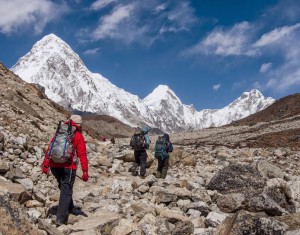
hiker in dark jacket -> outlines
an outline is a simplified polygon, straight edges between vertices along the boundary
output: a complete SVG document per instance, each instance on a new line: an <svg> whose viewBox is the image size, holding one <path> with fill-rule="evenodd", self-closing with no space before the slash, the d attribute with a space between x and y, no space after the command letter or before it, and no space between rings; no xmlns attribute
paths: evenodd
<svg viewBox="0 0 300 235"><path fill-rule="evenodd" d="M86 182L89 178L88 171L88 163L86 147L85 141L81 131L81 126L82 120L81 116L77 115L71 115L70 119L72 120L71 126L75 129L74 135L71 140L73 147L71 157L71 161L63 163L57 163L50 159L49 153L51 144L55 138L53 137L45 154L44 160L42 165L42 169L43 173L48 174L49 172L49 168L56 179L60 190L60 195L59 202L57 210L56 219L56 224L59 226L63 224L67 224L68 220L69 213L75 213L75 209L72 197L73 190L73 186L75 181L78 158L81 164L81 167L83 174L81 179ZM64 123L69 125L69 120Z"/></svg>
<svg viewBox="0 0 300 235"><path fill-rule="evenodd" d="M143 127L141 133L143 136L143 141L144 143L142 148L138 149L136 149L131 143L131 147L134 149L134 153L135 161L133 165L129 170L130 171L131 171L133 176L137 176L138 172L137 171L138 167L140 168L139 175L141 178L145 178L146 173L147 161L147 154L146 150L150 148L149 147L151 142L148 132L149 131L148 127Z"/></svg>
<svg viewBox="0 0 300 235"><path fill-rule="evenodd" d="M174 151L173 150L173 147L169 137L169 134L165 133L164 132L163 138L165 139L166 143L166 149L165 147L166 154L167 155L162 158L160 157L157 158L158 162L158 165L156 175L157 178L164 178L166 177L169 165L170 152Z"/></svg>
<svg viewBox="0 0 300 235"><path fill-rule="evenodd" d="M112 144L115 144L115 137L113 135L112 138L110 140Z"/></svg>

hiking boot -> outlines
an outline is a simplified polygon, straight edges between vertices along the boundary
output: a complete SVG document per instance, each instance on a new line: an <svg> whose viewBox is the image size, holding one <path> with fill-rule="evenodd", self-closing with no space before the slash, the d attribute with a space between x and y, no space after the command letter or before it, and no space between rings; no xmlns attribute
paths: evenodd
<svg viewBox="0 0 300 235"><path fill-rule="evenodd" d="M161 173L160 172L156 172L155 177L157 178L161 178Z"/></svg>
<svg viewBox="0 0 300 235"><path fill-rule="evenodd" d="M166 175L162 174L161 177L163 179L167 178L166 177Z"/></svg>
<svg viewBox="0 0 300 235"><path fill-rule="evenodd" d="M138 169L138 165L139 164L135 163L128 169L128 172L132 172L132 173L136 171Z"/></svg>
<svg viewBox="0 0 300 235"><path fill-rule="evenodd" d="M128 172L134 172L135 169L132 167L131 166L128 170Z"/></svg>
<svg viewBox="0 0 300 235"><path fill-rule="evenodd" d="M74 208L69 211L69 213L75 215L76 216L84 214L83 213L81 209L79 208L74 207Z"/></svg>
<svg viewBox="0 0 300 235"><path fill-rule="evenodd" d="M147 177L145 176L140 175L139 177L142 179L145 179Z"/></svg>
<svg viewBox="0 0 300 235"><path fill-rule="evenodd" d="M56 220L56 224L55 222L56 226L58 226L58 227L62 225L67 224L67 223L60 220Z"/></svg>
<svg viewBox="0 0 300 235"><path fill-rule="evenodd" d="M132 172L133 177L134 176L137 176L139 174L137 173L139 172L136 171Z"/></svg>

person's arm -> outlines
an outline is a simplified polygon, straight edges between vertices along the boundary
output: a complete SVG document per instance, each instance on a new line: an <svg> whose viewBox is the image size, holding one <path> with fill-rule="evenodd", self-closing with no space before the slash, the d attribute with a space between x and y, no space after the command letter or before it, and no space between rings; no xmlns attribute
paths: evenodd
<svg viewBox="0 0 300 235"><path fill-rule="evenodd" d="M86 147L85 141L83 135L79 132L77 132L75 137L77 141L76 148L77 156L79 159L81 164L81 168L83 173L82 178L83 181L87 181L89 177L88 174L88 163Z"/></svg>
<svg viewBox="0 0 300 235"><path fill-rule="evenodd" d="M171 142L169 141L168 143L167 152L172 152L173 150L173 146Z"/></svg>
<svg viewBox="0 0 300 235"><path fill-rule="evenodd" d="M148 149L149 149L150 143L151 143L150 136L147 134L144 135L145 141L145 148Z"/></svg>
<svg viewBox="0 0 300 235"><path fill-rule="evenodd" d="M47 175L49 172L49 161L50 161L48 156L47 153L46 153L44 157L44 159L42 165L42 172Z"/></svg>

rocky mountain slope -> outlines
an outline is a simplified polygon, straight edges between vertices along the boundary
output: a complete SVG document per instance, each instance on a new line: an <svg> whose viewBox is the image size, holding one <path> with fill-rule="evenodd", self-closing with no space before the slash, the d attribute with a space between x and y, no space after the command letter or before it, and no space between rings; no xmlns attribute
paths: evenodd
<svg viewBox="0 0 300 235"><path fill-rule="evenodd" d="M283 120L289 118L293 118L296 116L300 115L300 94L295 94L284 97L277 101L272 105L260 112L249 116L240 120L235 121L233 124L236 125L253 125L259 122L263 122L278 121Z"/></svg>
<svg viewBox="0 0 300 235"><path fill-rule="evenodd" d="M156 135L151 135L152 143L148 152L148 162L147 177L143 179L132 176L128 170L134 159L132 150L128 146L129 138L117 138L114 145L107 142L102 142L84 132L88 152L90 180L86 183L80 180L81 172L79 168L74 188L74 201L82 213L75 215L71 214L67 225L56 227L54 223L59 194L55 180L52 175L47 176L41 173L42 157L58 121L67 117L68 113L40 93L40 88L26 83L1 65L0 70L0 200L1 223L0 234L69 234L73 235L94 234L131 235L154 234L170 234L179 235L183 234L210 235L283 234L291 235L300 233L300 200L299 141L296 137L281 145L270 145L267 139L263 145L257 140L267 134L274 137L274 143L281 143L280 133L299 129L298 114L291 116L281 115L280 119L274 118L266 122L254 122L244 125L232 125L216 128L210 128L199 131L171 134L171 139L174 143L174 150L170 159L170 168L166 179L157 179L153 174L156 170L156 161L152 155ZM84 120L85 127L91 120ZM276 109L277 101L272 108Z"/></svg>
<svg viewBox="0 0 300 235"><path fill-rule="evenodd" d="M232 123L218 128L206 129L199 131L190 132L189 134L185 133L176 134L174 137L179 144L199 144L197 145L206 144L221 145L231 147L259 147L263 148L276 147L289 147L294 149L298 149L300 145L300 131L299 127L300 123L300 105L299 107L300 98L300 94L294 94L283 98L275 102L267 108L259 112L237 121L233 122Z"/></svg>
<svg viewBox="0 0 300 235"><path fill-rule="evenodd" d="M116 118L128 125L134 127L145 124L153 128L158 128L164 131L173 132L185 130L198 129L220 126L242 118L259 111L267 107L275 101L272 98L263 96L258 90L243 93L240 97L227 106L221 109L215 110L206 109L198 112L192 105L185 105L167 85L160 85L156 88L146 97L143 100L136 96L114 85L110 81L99 74L93 73L88 70L78 55L72 50L70 46L54 34L51 34L44 37L33 46L32 50L25 55L12 67L12 71L20 76L26 82L38 84L44 88L47 96L55 102L70 110L78 110L84 112L89 112L108 115Z"/></svg>
<svg viewBox="0 0 300 235"><path fill-rule="evenodd" d="M118 138L130 137L134 131L135 129L121 122L117 119L113 117L106 115L86 115L88 116L83 116L83 119L85 123L84 129L87 133L88 134L99 140L103 138L109 139L113 137Z"/></svg>

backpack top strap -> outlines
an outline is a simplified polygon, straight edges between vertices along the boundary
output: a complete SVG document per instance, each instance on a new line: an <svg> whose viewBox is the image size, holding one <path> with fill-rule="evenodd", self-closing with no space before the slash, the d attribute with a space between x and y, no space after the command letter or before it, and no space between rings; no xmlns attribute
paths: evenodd
<svg viewBox="0 0 300 235"><path fill-rule="evenodd" d="M67 131L69 135L72 133L72 121L73 120L69 119L68 127Z"/></svg>

